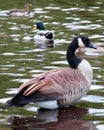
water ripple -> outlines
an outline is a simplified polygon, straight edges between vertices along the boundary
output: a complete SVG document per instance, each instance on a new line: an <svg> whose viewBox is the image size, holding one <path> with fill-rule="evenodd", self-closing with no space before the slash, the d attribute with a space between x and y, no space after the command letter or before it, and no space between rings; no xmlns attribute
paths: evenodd
<svg viewBox="0 0 104 130"><path fill-rule="evenodd" d="M93 95L89 95L87 96L82 98L81 100L83 100L94 103L104 103L104 97Z"/></svg>

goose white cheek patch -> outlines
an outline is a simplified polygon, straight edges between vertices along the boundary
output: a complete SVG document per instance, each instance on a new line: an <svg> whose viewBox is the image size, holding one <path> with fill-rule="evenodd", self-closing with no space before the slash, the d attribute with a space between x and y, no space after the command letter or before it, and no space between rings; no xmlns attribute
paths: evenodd
<svg viewBox="0 0 104 130"><path fill-rule="evenodd" d="M85 47L85 46L81 38L78 38L78 43L79 47Z"/></svg>

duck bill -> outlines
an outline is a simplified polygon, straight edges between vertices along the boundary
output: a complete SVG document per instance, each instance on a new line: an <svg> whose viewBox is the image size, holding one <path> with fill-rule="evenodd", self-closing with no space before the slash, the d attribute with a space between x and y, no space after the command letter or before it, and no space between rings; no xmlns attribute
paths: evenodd
<svg viewBox="0 0 104 130"><path fill-rule="evenodd" d="M31 5L33 4L29 4L29 7L33 6Z"/></svg>
<svg viewBox="0 0 104 130"><path fill-rule="evenodd" d="M37 30L37 27L35 26L34 25L33 30Z"/></svg>
<svg viewBox="0 0 104 130"><path fill-rule="evenodd" d="M94 44L90 42L88 46L89 48L98 49L93 45Z"/></svg>

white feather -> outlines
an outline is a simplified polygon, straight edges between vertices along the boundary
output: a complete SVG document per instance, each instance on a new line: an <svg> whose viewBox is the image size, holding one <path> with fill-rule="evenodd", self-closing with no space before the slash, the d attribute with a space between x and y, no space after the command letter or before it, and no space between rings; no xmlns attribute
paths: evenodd
<svg viewBox="0 0 104 130"><path fill-rule="evenodd" d="M93 73L92 68L88 61L87 62L84 58L82 61L78 66L78 68L81 72L82 73L83 73L86 78L90 84L91 84L93 77Z"/></svg>
<svg viewBox="0 0 104 130"><path fill-rule="evenodd" d="M56 100L52 101L39 102L35 103L36 106L39 107L46 109L57 109L59 107Z"/></svg>
<svg viewBox="0 0 104 130"><path fill-rule="evenodd" d="M78 38L78 43L79 47L85 47L85 46L81 38Z"/></svg>
<svg viewBox="0 0 104 130"><path fill-rule="evenodd" d="M38 31L34 37L34 40L36 45L41 45L39 44L43 45L42 44L44 45L47 44L50 40L51 39L47 39L45 36L46 33L50 31L47 30L40 30L42 31Z"/></svg>

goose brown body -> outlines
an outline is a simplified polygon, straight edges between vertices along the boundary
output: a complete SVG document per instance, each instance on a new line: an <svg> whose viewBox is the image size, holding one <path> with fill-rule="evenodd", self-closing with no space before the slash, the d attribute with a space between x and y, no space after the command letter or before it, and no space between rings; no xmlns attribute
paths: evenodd
<svg viewBox="0 0 104 130"><path fill-rule="evenodd" d="M93 74L92 69L89 63L85 60L79 58L75 56L75 52L78 47L85 43L85 47L86 46L93 48L96 48L90 43L89 39L83 36L79 36L79 37L74 38L70 45L69 46L67 52L67 59L71 67L60 68L51 70L44 73L35 78L33 78L28 81L20 86L19 89L18 93L10 100L7 103L8 106L15 106L20 107L18 106L23 106L31 102L34 102L36 105L37 106L44 108L53 109L60 107L67 107L72 103L84 96L88 91L91 85ZM80 38L79 40L77 39Z"/></svg>
<svg viewBox="0 0 104 130"><path fill-rule="evenodd" d="M20 93L23 88L27 88L26 89L23 93L23 95L28 97L30 95L38 91L40 94L44 95L43 100L42 98L41 102L51 100L56 100L58 101L58 105L61 107L65 106L69 106L72 102L80 98L86 94L91 84L89 83L85 77L79 70L67 68L61 68L59 69L55 69L42 74L42 75L38 76L40 77L34 78L32 79L20 86L19 91ZM37 96L36 99L37 101ZM83 87L84 86L86 87ZM35 103L35 100L34 101Z"/></svg>

